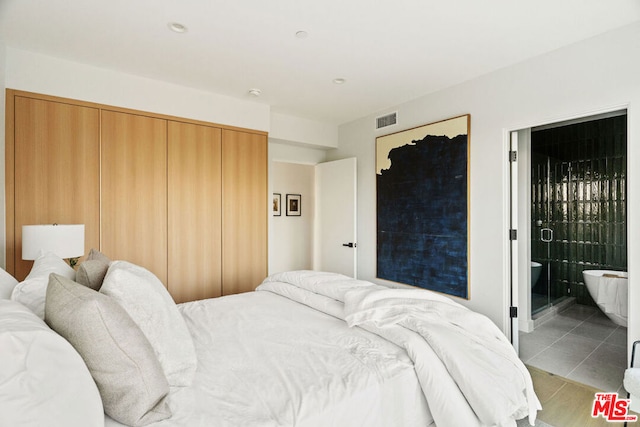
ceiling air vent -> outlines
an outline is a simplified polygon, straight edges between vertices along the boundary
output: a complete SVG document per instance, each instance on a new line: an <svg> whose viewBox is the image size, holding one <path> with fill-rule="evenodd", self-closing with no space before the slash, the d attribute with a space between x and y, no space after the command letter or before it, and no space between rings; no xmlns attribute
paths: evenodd
<svg viewBox="0 0 640 427"><path fill-rule="evenodd" d="M397 112L394 112L389 114L382 116L376 118L376 130L380 129L397 124Z"/></svg>

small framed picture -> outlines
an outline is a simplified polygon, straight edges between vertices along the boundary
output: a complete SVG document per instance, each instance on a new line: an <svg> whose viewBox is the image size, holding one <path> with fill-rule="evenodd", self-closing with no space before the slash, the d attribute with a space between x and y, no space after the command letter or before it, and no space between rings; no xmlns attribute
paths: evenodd
<svg viewBox="0 0 640 427"><path fill-rule="evenodd" d="M273 216L281 216L281 194L279 193L273 193L272 204L272 210Z"/></svg>
<svg viewBox="0 0 640 427"><path fill-rule="evenodd" d="M301 216L301 194L286 194L286 216Z"/></svg>

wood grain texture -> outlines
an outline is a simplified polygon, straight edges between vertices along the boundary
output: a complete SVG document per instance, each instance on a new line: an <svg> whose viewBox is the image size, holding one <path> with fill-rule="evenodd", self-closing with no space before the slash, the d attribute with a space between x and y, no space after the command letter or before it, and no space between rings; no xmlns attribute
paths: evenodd
<svg viewBox="0 0 640 427"><path fill-rule="evenodd" d="M531 366L526 366L531 374L535 391L543 407L542 411L538 412L538 419L554 426L573 427L597 427L611 425L603 417L592 418L591 413L596 392L603 391L556 375Z"/></svg>
<svg viewBox="0 0 640 427"><path fill-rule="evenodd" d="M262 282L267 273L267 222L269 213L267 191L267 136L229 130L223 130L222 150L223 222L223 294L251 291Z"/></svg>
<svg viewBox="0 0 640 427"><path fill-rule="evenodd" d="M12 274L15 274L15 244L15 183L15 100L16 94L14 90L7 89L5 103L6 112L5 125L5 201L6 205L5 214L5 237L6 241L5 246L5 270Z"/></svg>
<svg viewBox="0 0 640 427"><path fill-rule="evenodd" d="M221 234L222 221L221 170L221 128L170 121L168 125L168 288L176 303L221 296L222 292L222 257Z"/></svg>
<svg viewBox="0 0 640 427"><path fill-rule="evenodd" d="M85 248L97 247L112 259L122 259L141 265L156 274L170 289L177 300L187 300L253 290L267 273L267 223L269 213L267 191L267 133L194 120L15 90L7 90L5 191L7 208L7 270L21 279L28 273L31 263L21 264L20 226L31 223L84 223L86 227ZM172 145L167 143L171 132Z"/></svg>
<svg viewBox="0 0 640 427"><path fill-rule="evenodd" d="M85 224L85 246L86 252L92 247L100 247L99 218L99 109L16 96L14 100L14 138L12 147L14 163L11 167L15 174L11 182L14 186L13 201L13 239L7 239L7 246L13 246L11 251L14 265L13 274L21 281L31 269L32 262L21 260L21 235L22 225L37 224Z"/></svg>
<svg viewBox="0 0 640 427"><path fill-rule="evenodd" d="M144 267L154 273L166 286L167 280L167 121L139 115L103 110L101 120L102 152L101 156L102 170L102 251L112 259L125 260Z"/></svg>

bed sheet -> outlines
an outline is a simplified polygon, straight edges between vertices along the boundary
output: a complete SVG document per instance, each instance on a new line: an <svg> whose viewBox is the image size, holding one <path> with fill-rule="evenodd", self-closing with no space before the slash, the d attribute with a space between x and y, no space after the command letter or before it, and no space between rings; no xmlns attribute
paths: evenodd
<svg viewBox="0 0 640 427"><path fill-rule="evenodd" d="M430 426L433 421L410 359L404 350L376 335L359 328L349 328L342 320L269 292L253 292L178 305L193 337L198 359L198 366L193 386L171 389L169 403L174 415L169 419L152 425L157 427L200 426L284 426L313 427L365 425L375 427L398 426ZM122 425L107 417L104 426L109 427Z"/></svg>

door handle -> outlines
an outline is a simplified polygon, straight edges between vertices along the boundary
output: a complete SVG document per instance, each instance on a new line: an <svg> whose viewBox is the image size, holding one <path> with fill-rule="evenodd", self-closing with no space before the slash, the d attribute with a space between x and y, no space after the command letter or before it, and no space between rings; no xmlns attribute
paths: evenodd
<svg viewBox="0 0 640 427"><path fill-rule="evenodd" d="M553 230L549 228L542 228L540 231L540 240L543 242L551 242L553 239Z"/></svg>
<svg viewBox="0 0 640 427"><path fill-rule="evenodd" d="M343 243L342 246L347 247L353 248L356 247L356 244L351 242L347 243Z"/></svg>

